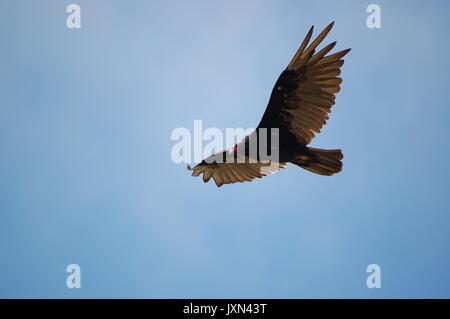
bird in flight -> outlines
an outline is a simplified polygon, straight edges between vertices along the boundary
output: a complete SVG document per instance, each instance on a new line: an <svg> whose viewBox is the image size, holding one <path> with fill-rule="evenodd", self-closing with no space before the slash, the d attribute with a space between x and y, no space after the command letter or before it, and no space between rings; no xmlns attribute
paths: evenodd
<svg viewBox="0 0 450 319"><path fill-rule="evenodd" d="M313 148L307 146L326 123L332 107L335 103L335 94L339 92L342 80L339 76L344 62L343 58L351 49L346 49L333 54L327 55L335 46L337 42L332 42L316 53L316 49L333 27L334 22L331 22L308 47L314 27L310 29L299 48L287 67L280 75L272 91L268 105L259 124L253 133L249 135L229 149L210 156L192 168L188 164L188 169L193 171L192 176L203 174L203 182L208 182L212 177L218 187L227 184L249 181L276 172L291 163L316 174L329 176L341 171L343 154L340 149L328 150ZM262 149L269 150L271 155L277 154L276 161L263 161L261 154Z"/></svg>

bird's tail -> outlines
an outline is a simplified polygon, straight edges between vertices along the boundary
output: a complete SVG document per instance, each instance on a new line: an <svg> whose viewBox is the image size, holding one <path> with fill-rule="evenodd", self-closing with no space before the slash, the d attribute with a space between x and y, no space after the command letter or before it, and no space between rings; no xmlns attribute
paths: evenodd
<svg viewBox="0 0 450 319"><path fill-rule="evenodd" d="M297 155L296 159L292 163L301 167L316 174L329 176L341 171L343 166L342 162L343 156L341 149L327 150L312 148L307 147L307 151Z"/></svg>

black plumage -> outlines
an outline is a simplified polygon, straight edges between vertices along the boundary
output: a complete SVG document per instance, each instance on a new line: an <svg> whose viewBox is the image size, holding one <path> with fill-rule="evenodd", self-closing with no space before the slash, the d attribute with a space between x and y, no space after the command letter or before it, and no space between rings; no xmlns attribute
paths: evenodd
<svg viewBox="0 0 450 319"><path fill-rule="evenodd" d="M260 178L285 167L287 163L291 163L317 174L329 176L341 171L343 154L340 149L326 150L312 148L307 146L326 123L332 107L335 103L335 94L339 92L342 80L339 76L344 62L343 58L351 49L345 50L326 56L334 48L336 42L329 44L316 53L316 49L330 31L334 23L330 23L308 47L313 31L312 26L287 68L280 75L274 87L266 110L255 132L244 138L243 143L239 143L230 149L213 155L207 158L193 168L193 176L203 175L203 179L206 183L212 176L217 186L238 182L250 181L256 178ZM269 155L278 154L278 160L269 162L263 160L259 142L265 130L268 136L266 147L269 151ZM271 135L270 129L279 129L275 135ZM256 154L250 146L253 141L256 146ZM278 144L272 142L274 138L278 138Z"/></svg>

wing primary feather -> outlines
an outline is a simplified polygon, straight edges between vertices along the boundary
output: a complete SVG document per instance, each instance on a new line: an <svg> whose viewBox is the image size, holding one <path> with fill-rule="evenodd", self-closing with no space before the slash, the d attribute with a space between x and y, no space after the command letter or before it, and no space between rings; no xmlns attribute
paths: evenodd
<svg viewBox="0 0 450 319"><path fill-rule="evenodd" d="M340 60L343 57L349 52L351 51L351 48L350 48L338 52L323 58L316 64L319 65L324 64L328 62L332 62Z"/></svg>
<svg viewBox="0 0 450 319"><path fill-rule="evenodd" d="M329 71L339 69L343 66L344 62L344 60L333 61L329 62L323 62L324 59L315 64L310 67L309 68L308 73L316 73L318 72L325 73Z"/></svg>
<svg viewBox="0 0 450 319"><path fill-rule="evenodd" d="M217 186L217 187L221 187L224 183L223 179L219 172L215 172L213 176L213 178Z"/></svg>
<svg viewBox="0 0 450 319"><path fill-rule="evenodd" d="M206 169L208 170L204 171L203 176L203 180L205 183L209 181L213 174L212 173L212 169Z"/></svg>
<svg viewBox="0 0 450 319"><path fill-rule="evenodd" d="M318 61L334 48L337 42L335 41L325 47L312 57L312 58L307 62L312 64Z"/></svg>
<svg viewBox="0 0 450 319"><path fill-rule="evenodd" d="M307 59L308 57L316 48L323 40L325 38L332 28L334 24L334 21L328 25L319 35L303 53L302 52L301 59L303 64L306 57Z"/></svg>
<svg viewBox="0 0 450 319"><path fill-rule="evenodd" d="M314 26L312 26L308 32L306 36L301 45L292 59L287 68L288 69L290 70L294 68L295 67L293 67L297 60L298 59L300 58L302 54L309 42L313 33Z"/></svg>

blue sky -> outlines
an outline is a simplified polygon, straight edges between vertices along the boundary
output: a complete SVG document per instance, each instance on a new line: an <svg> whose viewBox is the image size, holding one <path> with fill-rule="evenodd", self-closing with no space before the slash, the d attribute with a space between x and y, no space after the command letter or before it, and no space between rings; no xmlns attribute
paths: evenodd
<svg viewBox="0 0 450 319"><path fill-rule="evenodd" d="M376 1L381 7L382 29L368 29L365 23L369 1L132 1L10 1L0 3L1 70L0 87L0 298L111 298L450 298L450 251L449 148L450 144L448 78L449 70L448 1ZM343 69L344 82L327 126L313 142L312 147L344 149L344 172L332 177L321 177L291 165L276 174L254 182L221 187L191 177L183 165L171 162L171 132L178 127L193 129L194 120L202 119L204 127L254 127L260 120L277 77L290 60L312 24L320 30L333 20L337 22L327 41L338 41L337 50L352 47ZM67 29L65 8L72 2L81 5L82 29ZM82 267L81 289L67 289L65 268L72 262ZM373 263L381 265L382 288L366 288L366 266Z"/></svg>

